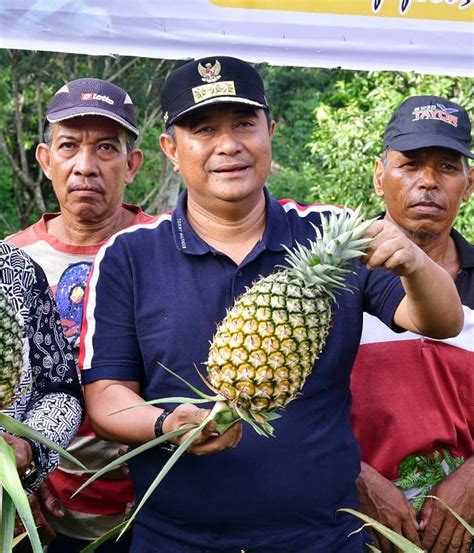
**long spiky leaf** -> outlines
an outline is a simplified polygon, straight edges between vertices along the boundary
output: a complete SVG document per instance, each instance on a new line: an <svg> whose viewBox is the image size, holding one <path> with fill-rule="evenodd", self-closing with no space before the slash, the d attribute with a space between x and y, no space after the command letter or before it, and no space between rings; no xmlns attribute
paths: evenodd
<svg viewBox="0 0 474 553"><path fill-rule="evenodd" d="M152 493L174 465L185 452L188 448L191 445L207 423L212 419L210 414L195 430L191 432L189 437L177 448L170 457L156 477L148 488L134 512L121 532L119 538L121 537L128 528Z"/></svg>
<svg viewBox="0 0 474 553"><path fill-rule="evenodd" d="M407 539L374 519L365 514L350 508L337 509L342 512L346 512L359 518L365 522L380 533L396 546L404 553L424 553L424 551Z"/></svg>
<svg viewBox="0 0 474 553"><path fill-rule="evenodd" d="M7 431L22 437L34 440L55 451L60 455L72 463L78 466L83 470L87 470L85 466L72 455L42 434L29 426L3 413L0 413L0 426L6 429Z"/></svg>
<svg viewBox="0 0 474 553"><path fill-rule="evenodd" d="M0 503L0 553L10 553L12 548L14 533L16 510L14 504L6 490L2 487L0 482L1 505Z"/></svg>
<svg viewBox="0 0 474 553"><path fill-rule="evenodd" d="M211 399L209 398L211 397L204 393L187 381L182 377L164 365L160 362L158 362L159 365L168 372L180 380L185 384L201 398L205 399L203 398L209 399L209 401L212 401L212 397Z"/></svg>
<svg viewBox="0 0 474 553"><path fill-rule="evenodd" d="M17 470L15 455L13 448L10 447L2 437L0 437L0 485L3 487L13 503L28 533L32 547L34 553L42 553L42 548L28 499L24 490L19 476Z"/></svg>
<svg viewBox="0 0 474 553"><path fill-rule="evenodd" d="M82 553L93 553L100 546L104 543L108 541L119 534L127 523L127 521L123 521L102 535L97 539L88 545L79 552Z"/></svg>
<svg viewBox="0 0 474 553"><path fill-rule="evenodd" d="M455 511L445 502L441 499L440 498L433 495L427 495L426 498L431 498L438 501L442 503L447 510L449 511L470 534L472 536L474 536L474 527L472 526L462 517Z"/></svg>
<svg viewBox="0 0 474 553"><path fill-rule="evenodd" d="M73 497L80 493L83 489L102 476L106 473L118 467L134 457L150 449L175 437L181 436L193 428L192 426L187 426L161 436L147 442L114 460L95 473L84 483L77 489L71 497Z"/></svg>
<svg viewBox="0 0 474 553"><path fill-rule="evenodd" d="M109 417L110 416L132 409L143 407L149 405L156 405L170 403L176 403L201 404L208 403L211 401L215 401L219 398L215 396L213 397L209 396L209 398L203 399L198 398L178 397L170 397L158 399L151 400L138 404L132 405L114 412L109 413Z"/></svg>

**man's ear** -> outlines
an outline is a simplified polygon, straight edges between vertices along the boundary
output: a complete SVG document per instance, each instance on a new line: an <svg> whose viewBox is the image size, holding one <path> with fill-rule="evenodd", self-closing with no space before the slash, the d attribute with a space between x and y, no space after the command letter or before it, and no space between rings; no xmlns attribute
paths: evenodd
<svg viewBox="0 0 474 553"><path fill-rule="evenodd" d="M160 145L162 150L173 165L175 172L179 172L179 157L175 140L168 134L165 133L160 135Z"/></svg>
<svg viewBox="0 0 474 553"><path fill-rule="evenodd" d="M271 120L269 128L270 138L273 139L274 134L276 127L276 122L273 120Z"/></svg>
<svg viewBox="0 0 474 553"><path fill-rule="evenodd" d="M144 157L142 151L138 149L133 149L127 156L127 168L125 174L125 184L131 184L142 165L144 160Z"/></svg>
<svg viewBox="0 0 474 553"><path fill-rule="evenodd" d="M40 143L36 149L35 156L43 171L43 172L48 179L51 180L50 155L51 157L50 151L50 147L45 143Z"/></svg>
<svg viewBox="0 0 474 553"><path fill-rule="evenodd" d="M384 195L383 183L384 167L383 160L379 159L375 161L373 176L373 183L375 192L378 197L383 197Z"/></svg>
<svg viewBox="0 0 474 553"><path fill-rule="evenodd" d="M468 175L467 179L468 181L468 185L463 194L462 199L466 203L470 198L473 191L474 181L474 167L470 167L468 171Z"/></svg>

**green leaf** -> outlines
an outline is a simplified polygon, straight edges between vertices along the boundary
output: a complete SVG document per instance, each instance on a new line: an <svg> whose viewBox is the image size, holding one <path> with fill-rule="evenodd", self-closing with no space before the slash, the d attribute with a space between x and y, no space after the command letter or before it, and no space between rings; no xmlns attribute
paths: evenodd
<svg viewBox="0 0 474 553"><path fill-rule="evenodd" d="M449 505L439 498L435 496L431 495L429 495L425 496L436 500L442 503L445 507L466 529L471 535L472 536L474 536L474 527L472 526L464 519L449 506Z"/></svg>
<svg viewBox="0 0 474 553"><path fill-rule="evenodd" d="M73 497L80 493L82 490L104 474L112 470L125 463L130 459L162 443L187 432L193 428L191 427L183 427L178 430L171 432L147 442L127 453L119 457L100 469L76 490L72 496Z"/></svg>
<svg viewBox="0 0 474 553"><path fill-rule="evenodd" d="M100 546L107 541L108 541L120 533L127 523L127 521L124 521L119 524L115 526L97 539L81 550L80 553L92 553Z"/></svg>
<svg viewBox="0 0 474 553"><path fill-rule="evenodd" d="M182 377L170 369L168 368L160 362L158 362L159 365L168 372L180 380L185 384L200 397L204 399L208 399L209 401L213 401L215 398L203 393L197 388L191 384Z"/></svg>
<svg viewBox="0 0 474 553"><path fill-rule="evenodd" d="M4 488L0 487L0 492L2 496L0 512L1 515L0 520L0 553L8 553L11 551L14 533L16 510L14 505L9 495Z"/></svg>
<svg viewBox="0 0 474 553"><path fill-rule="evenodd" d="M17 545L25 538L28 536L28 533L26 532L23 533L15 537L12 542L13 548Z"/></svg>
<svg viewBox="0 0 474 553"><path fill-rule="evenodd" d="M84 470L88 470L85 466L73 456L65 450L36 430L21 422L5 414L0 413L0 426L4 428L9 432L18 436L34 440L55 451L60 455L72 463Z"/></svg>
<svg viewBox="0 0 474 553"><path fill-rule="evenodd" d="M3 497L5 497L5 491L9 496L11 501L14 505L28 533L32 547L34 553L42 553L42 547L31 510L28 499L24 490L19 476L17 470L15 455L13 448L10 447L2 437L0 437L0 484L4 489ZM11 543L9 549L5 549L6 545L4 541L2 553L10 553L11 549ZM11 516L8 500L7 501L7 519Z"/></svg>
<svg viewBox="0 0 474 553"><path fill-rule="evenodd" d="M198 435L206 425L213 417L213 411L190 435L177 449L170 457L148 488L134 512L127 522L119 537L121 537L135 518L149 497L179 459L194 441Z"/></svg>
<svg viewBox="0 0 474 553"><path fill-rule="evenodd" d="M400 549L404 553L424 553L424 551L404 537L367 515L353 509L346 508L338 509L338 511L346 512L355 516L366 522L367 525L372 527Z"/></svg>
<svg viewBox="0 0 474 553"><path fill-rule="evenodd" d="M219 398L218 396L210 397L201 399L197 398L179 397L170 397L152 400L130 406L113 412L109 414L109 416L113 415L132 409L143 407L147 405L155 405L169 403L177 403L200 404L207 403L218 400Z"/></svg>
<svg viewBox="0 0 474 553"><path fill-rule="evenodd" d="M374 546L370 544L366 544L367 547L369 551L371 551L375 553L381 553L383 552Z"/></svg>

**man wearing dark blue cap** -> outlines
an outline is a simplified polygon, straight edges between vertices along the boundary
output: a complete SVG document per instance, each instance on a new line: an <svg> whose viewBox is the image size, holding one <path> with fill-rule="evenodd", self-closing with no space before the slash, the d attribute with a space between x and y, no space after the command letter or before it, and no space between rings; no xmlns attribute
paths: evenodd
<svg viewBox="0 0 474 553"><path fill-rule="evenodd" d="M209 344L228 307L261 275L268 275L284 262L285 250L314 237L312 224L321 225L321 213L338 212L336 206L302 206L292 201L278 202L269 196L264 184L271 168L271 141L274 129L260 76L250 64L236 58L214 57L189 62L170 75L161 94L166 130L159 141L186 186L175 211L162 215L154 224L122 233L100 251L89 286L81 355L86 400L92 424L101 435L133 444L142 444L164 433L202 422L210 410L187 404L158 406L143 405L144 400L187 394L185 384L159 367L160 362L196 386L203 386L196 369L208 358ZM238 423L217 437L215 421L210 422L140 510L133 529L132 553L338 553L362 553L364 543L360 534L348 535L359 526L353 517L336 513L338 507L358 505L355 482L360 466L357 445L349 422L349 374L359 340L364 305L392 326L396 323L413 330L417 325L432 332L458 332L440 317L441 311L422 275L432 274L434 280L454 293L448 294L461 315L460 303L450 278L390 222L374 223L367 233L376 237L367 258L373 272L361 265L358 274L349 276L354 293L341 294L324 352L304 388L303 397L289 404L275 425L276 437L266 440ZM160 468L170 459L169 451L154 447L129 462L138 498L143 496ZM401 274L409 292L407 296L395 274L374 268L390 266ZM408 304L424 315L414 321L407 313ZM140 409L116 412L133 405L141 405Z"/></svg>
<svg viewBox="0 0 474 553"><path fill-rule="evenodd" d="M139 132L133 103L127 92L114 84L95 78L83 78L64 84L53 97L47 111L43 142L37 146L36 157L45 175L51 182L60 207L60 213L44 214L38 222L8 239L29 253L42 267L54 292L65 332L78 358L83 303L86 284L95 255L102 244L114 233L134 224L147 222L153 219L138 207L122 203L125 186L132 183L142 163L142 152L134 147ZM60 466L38 492L45 512L50 510L49 525L45 519L37 518L43 527L43 538L46 543L57 533L49 548L50 553L74 553L122 521L133 499L133 487L129 478L120 470L97 482L91 490L72 500L72 494L88 476L62 460ZM97 439L86 420L70 448L93 473L117 454L120 445ZM98 551L126 552L126 543L105 545Z"/></svg>
<svg viewBox="0 0 474 553"><path fill-rule="evenodd" d="M382 160L376 162L374 177L375 193L384 199L386 206L385 219L392 221L436 262L447 270L455 282L464 307L465 319L463 330L455 339L434 341L411 333L395 334L369 315L365 315L361 345L352 375L354 430L360 442L363 466L358 483L363 509L431 553L454 552L468 553L472 538L468 531L452 517L440 503L423 497L432 493L444 500L472 525L474 518L474 248L452 227L461 204L468 201L472 192L473 172L468 159L474 157L471 151L471 127L467 111L458 104L437 96L416 96L408 99L395 111L385 131L385 149ZM384 552L396 551L383 537L377 536L378 544Z"/></svg>

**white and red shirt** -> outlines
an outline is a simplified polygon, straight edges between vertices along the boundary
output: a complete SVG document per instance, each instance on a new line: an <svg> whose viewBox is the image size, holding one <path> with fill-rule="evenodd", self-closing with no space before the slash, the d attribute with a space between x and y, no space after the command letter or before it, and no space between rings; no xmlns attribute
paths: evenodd
<svg viewBox="0 0 474 553"><path fill-rule="evenodd" d="M63 534L79 539L90 540L96 538L123 520L124 512L134 496L131 480L120 470L110 472L94 482L78 495L71 499L71 495L95 472L116 457L120 444L101 440L93 433L87 417L68 450L88 468L88 472L82 471L62 458L59 468L51 474L47 483L61 499L66 511L66 516L51 521L56 530ZM84 294L93 260L102 243L87 246L66 244L49 234L47 228L47 222L60 214L43 214L39 221L22 231L9 237L8 241L23 249L43 268L56 300L62 325L77 358L79 350ZM132 225L148 223L155 219L136 206L124 204L123 207L135 213Z"/></svg>
<svg viewBox="0 0 474 553"><path fill-rule="evenodd" d="M397 334L371 315L365 314L360 348L352 371L351 384L353 397L352 420L355 433L360 443L362 459L388 479L394 480L399 477L398 470L401 461L411 454L429 455L446 447L454 456L462 456L466 459L474 454L474 248L457 232L453 230L452 235L461 258L461 271L455 281L462 301L465 320L463 329L457 337L445 340L433 340L408 332Z"/></svg>

